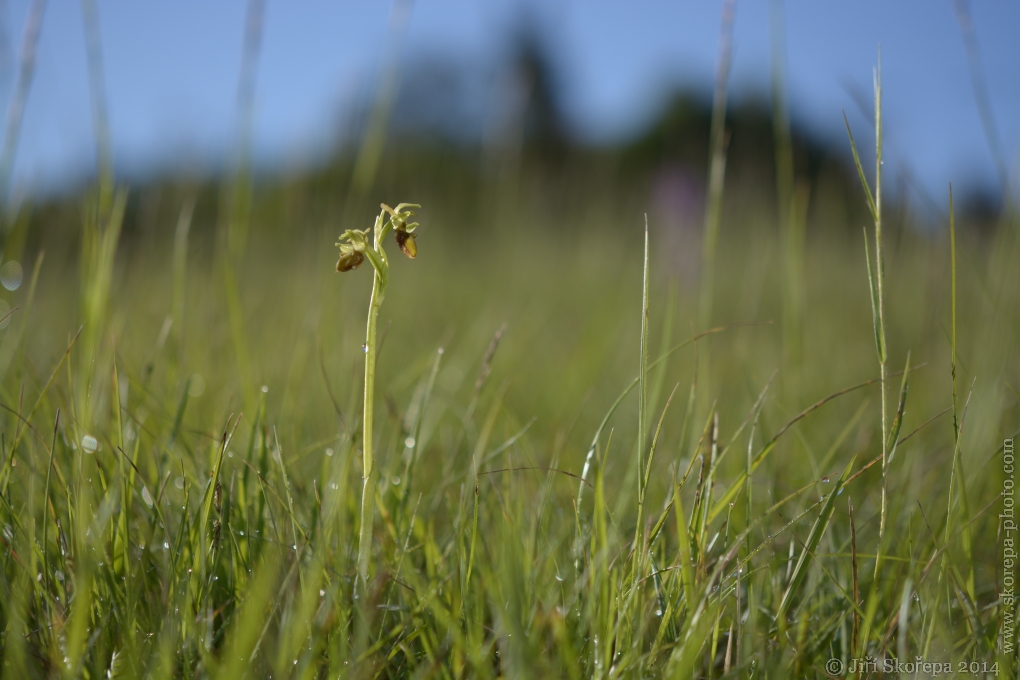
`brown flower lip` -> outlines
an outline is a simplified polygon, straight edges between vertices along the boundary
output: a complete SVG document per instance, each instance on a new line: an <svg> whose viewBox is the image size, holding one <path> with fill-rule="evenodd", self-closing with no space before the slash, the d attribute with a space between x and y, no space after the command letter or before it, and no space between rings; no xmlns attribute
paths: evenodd
<svg viewBox="0 0 1020 680"><path fill-rule="evenodd" d="M358 268L364 261L364 255L356 250L352 250L352 251L342 254L337 262L336 269L337 272L346 272Z"/></svg>
<svg viewBox="0 0 1020 680"><path fill-rule="evenodd" d="M398 245L402 251L408 258L413 259L416 257L417 253L416 239L414 234L406 232L402 229L397 229L395 233L396 240Z"/></svg>

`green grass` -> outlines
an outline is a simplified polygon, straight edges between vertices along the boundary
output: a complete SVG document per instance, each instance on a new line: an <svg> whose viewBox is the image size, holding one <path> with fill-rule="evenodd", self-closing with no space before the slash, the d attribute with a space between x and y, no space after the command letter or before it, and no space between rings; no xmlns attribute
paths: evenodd
<svg viewBox="0 0 1020 680"><path fill-rule="evenodd" d="M359 582L362 482L364 323L372 276L333 273L340 210L326 210L319 223L304 225L286 207L310 199L297 188L284 192L276 230L259 228L257 204L243 244L226 233L212 246L185 202L148 237L121 235L125 195L105 189L87 203L80 238L40 238L24 252L25 282L7 300L16 308L0 338L0 631L0 672L6 677L315 677L824 677L827 660L878 657L1011 664L997 652L1001 447L1020 422L1018 231L1008 220L991 239L880 230L868 261L858 238L816 223L791 237L789 213L776 225L761 207L723 196L719 185L710 257L711 299L677 265L678 251L663 223L584 214L545 223L521 212L501 212L496 226L457 224L451 206L422 200L417 261L395 258L378 322L370 578ZM877 190L871 215L882 225Z"/></svg>
<svg viewBox="0 0 1020 680"><path fill-rule="evenodd" d="M821 674L826 659L905 652L934 660L996 661L996 450L1017 425L1016 275L1008 260L969 240L958 245L960 446L954 446L949 251L947 240L905 234L887 256L887 327L892 365L912 352L909 396L897 445L887 457L887 536L876 578L883 480L879 398L863 254L850 236L808 239L803 349L798 393L784 392L782 328L765 323L781 310L783 283L767 228L721 240L715 315L737 324L655 360L690 337L699 295L683 285L670 297L667 258L650 258L647 379L625 397L596 440L592 468L580 483L584 458L605 412L638 374L641 339L641 223L584 240L546 235L537 251L529 232L450 237L424 213L418 261L399 261L380 322L377 513L372 550L374 579L356 598L361 469L359 424L364 306L370 277L334 275L329 243L309 238L287 250L251 248L239 287L252 375L239 376L219 275L196 256L185 263L184 300L173 300L173 264L152 256L101 260L111 280L43 266L31 300L30 270L3 341L3 671L6 677L135 677L272 677L723 676ZM696 404L697 348L712 343L711 404ZM176 303L184 328L161 333ZM508 328L494 352L485 350L503 320ZM1017 253L1015 237L1003 230L998 245ZM267 386L248 404L243 383ZM647 409L643 434L636 428L641 393ZM826 396L871 381L810 410Z"/></svg>

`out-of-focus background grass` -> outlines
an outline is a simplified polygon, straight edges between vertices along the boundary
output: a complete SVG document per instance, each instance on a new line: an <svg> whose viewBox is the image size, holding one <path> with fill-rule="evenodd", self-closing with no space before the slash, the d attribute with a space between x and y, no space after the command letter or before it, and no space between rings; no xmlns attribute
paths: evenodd
<svg viewBox="0 0 1020 680"><path fill-rule="evenodd" d="M948 201L930 168L888 167L884 179L885 312L891 373L912 368L901 437L920 429L889 464L890 534L879 541L881 472L874 466L843 490L857 510L853 530L841 497L822 540L805 549L813 517L854 455L853 473L882 453L879 391L871 384L827 404L786 432L727 512L696 527L706 493L717 500L787 421L816 401L878 375L864 242L874 227L844 138L838 105L821 125L799 109L797 67L786 70L780 29L771 79L731 94L719 132L726 163L715 254L706 245L714 81L665 92L629 132L598 140L578 134L554 19L539 12L505 30L508 50L489 93L467 63L386 57L370 94L347 101L346 133L324 139L309 161L290 165L262 156L256 133L260 39L280 9L252 1L242 35L236 127L220 161L195 168L155 163L143 172L117 165L118 112L105 106L102 17L118 10L82 3L96 127L96 171L62 183L32 182L20 159L37 146L8 147L1 279L8 310L0 346L3 417L3 669L5 677L187 676L257 677L600 676L822 673L825 659L903 654L941 661L1010 662L997 643L1002 617L995 499L1002 487L996 453L1020 422L1018 339L1020 308L1014 171L995 125L997 81L985 82L976 50L959 49L959 60L973 67L976 138L989 168L961 177L956 199L957 320L953 327ZM417 260L395 256L382 317L377 399L379 509L372 586L355 585L364 325L371 274L334 272L338 233L371 225L379 202L420 202ZM638 372L645 216L650 235L650 357L708 328L727 327L680 351L648 373L648 435L677 384L649 476L645 514L648 561L635 560L638 401L625 399L603 435L582 504L576 493L589 445L608 408ZM33 26L64 10L32 4L10 101L9 136L32 118ZM872 146L871 99L846 88L858 146ZM704 422L717 414L720 445L739 435L716 472ZM401 12L429 10L398 4L377 45L401 44ZM965 46L977 41L965 2L955 6ZM779 513L765 512L774 502L814 481L818 484ZM684 550L695 550L693 583L681 582ZM804 586L792 566L806 553L815 559ZM749 574L728 572L731 540ZM898 374L889 379L890 421L900 399ZM900 126L935 113L899 108ZM493 116L478 115L478 91L495 101ZM667 505L680 499L691 531ZM733 54L723 20L721 59ZM794 583L796 605L779 604ZM222 437L244 413L228 446ZM874 575L878 546L888 559ZM951 372L956 332L956 395Z"/></svg>

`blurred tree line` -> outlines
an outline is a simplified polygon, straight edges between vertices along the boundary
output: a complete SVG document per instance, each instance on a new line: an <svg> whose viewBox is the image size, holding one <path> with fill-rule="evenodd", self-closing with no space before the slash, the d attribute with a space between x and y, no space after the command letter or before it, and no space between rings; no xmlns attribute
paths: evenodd
<svg viewBox="0 0 1020 680"><path fill-rule="evenodd" d="M596 144L575 133L568 110L567 91L548 46L535 29L519 30L506 59L495 71L442 59L420 60L404 68L394 100L381 108L378 101L366 100L338 119L340 142L321 162L295 170L255 167L228 173L190 174L172 171L142 182L131 182L123 236L143 247L156 243L157 234L171 231L183 204L194 202L193 239L213 238L236 195L251 203L244 211L253 231L272 241L286 242L305 230L337 232L366 223L381 201L414 200L421 203L448 228L482 230L526 223L590 232L648 212L652 220L683 231L701 230L709 150L712 92L676 89L648 124L627 139ZM763 221L776 223L776 148L772 106L766 97L745 97L727 107L727 163L723 223L726 230L760 227ZM793 120L790 135L796 182L809 188L807 233L847 234L856 239L869 218L847 145L815 136ZM23 237L43 243L76 232L82 206L80 188L35 204L20 206ZM384 115L384 142L367 183L353 182L363 139L375 116ZM909 187L902 181L887 194L887 225L890 230L925 220L910 211ZM1000 213L995 197L977 192L961 201L964 224L994 225ZM225 185L241 181L249 187L239 194ZM866 140L871 132L861 129L858 136Z"/></svg>

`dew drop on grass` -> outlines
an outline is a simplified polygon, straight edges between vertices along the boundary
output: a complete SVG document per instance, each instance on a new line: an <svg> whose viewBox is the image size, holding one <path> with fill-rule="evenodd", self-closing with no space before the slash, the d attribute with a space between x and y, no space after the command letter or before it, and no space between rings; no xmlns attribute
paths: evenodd
<svg viewBox="0 0 1020 680"><path fill-rule="evenodd" d="M95 437L91 435L85 435L82 440L82 447L85 452L91 454L95 452L98 447L98 443Z"/></svg>
<svg viewBox="0 0 1020 680"><path fill-rule="evenodd" d="M0 284L9 291L16 291L20 286L23 279L23 270L20 264L16 261L9 261L0 268Z"/></svg>
<svg viewBox="0 0 1020 680"><path fill-rule="evenodd" d="M184 487L184 478L179 476L175 478L174 485L179 489L183 489Z"/></svg>
<svg viewBox="0 0 1020 680"><path fill-rule="evenodd" d="M163 545L164 550L168 550L169 549L169 545L168 542L164 542Z"/></svg>
<svg viewBox="0 0 1020 680"><path fill-rule="evenodd" d="M154 502L147 488L148 487L143 486L142 491L142 498L145 503L150 507L154 506Z"/></svg>
<svg viewBox="0 0 1020 680"><path fill-rule="evenodd" d="M327 448L325 451L326 456L331 457L333 456L334 452L332 448Z"/></svg>
<svg viewBox="0 0 1020 680"><path fill-rule="evenodd" d="M361 347L363 353L367 353L368 351L368 347L367 343L363 343Z"/></svg>
<svg viewBox="0 0 1020 680"><path fill-rule="evenodd" d="M268 393L269 389L267 385L263 385L261 388L261 392L264 394Z"/></svg>
<svg viewBox="0 0 1020 680"><path fill-rule="evenodd" d="M415 437L407 437L404 442L406 448L410 448L409 449L414 447L416 442L414 438Z"/></svg>
<svg viewBox="0 0 1020 680"><path fill-rule="evenodd" d="M325 595L325 591L322 589L320 589L319 593L320 597L324 597Z"/></svg>
<svg viewBox="0 0 1020 680"><path fill-rule="evenodd" d="M826 476L821 479L822 484L823 483L829 483L830 481L830 480L829 476Z"/></svg>
<svg viewBox="0 0 1020 680"><path fill-rule="evenodd" d="M399 486L401 482L401 478L398 476L394 476L391 481L394 486Z"/></svg>

